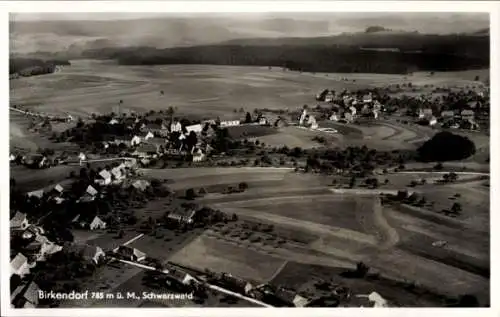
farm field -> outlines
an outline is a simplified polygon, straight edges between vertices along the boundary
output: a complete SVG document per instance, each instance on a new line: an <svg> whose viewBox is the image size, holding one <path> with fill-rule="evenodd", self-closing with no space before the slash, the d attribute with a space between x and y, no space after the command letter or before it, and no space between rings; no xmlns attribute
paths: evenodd
<svg viewBox="0 0 500 317"><path fill-rule="evenodd" d="M268 280L283 263L283 260L251 250L239 247L223 241L201 236L174 255L171 259L172 262L202 270L207 269L218 272L227 272L246 279L262 282Z"/></svg>
<svg viewBox="0 0 500 317"><path fill-rule="evenodd" d="M344 89L359 89L364 87L385 85L392 82L400 83L404 75L358 74L332 74L330 76L284 71L278 68L257 67L194 65L142 66L121 66L109 61L77 60L72 62L72 66L62 68L58 73L37 77L23 78L11 82L11 103L16 104L39 103L35 110L49 112L65 112L81 115L87 115L93 112L99 113L112 111L117 105L119 100L123 100L123 110L164 109L171 105L177 107L179 112L197 114L203 116L224 115L236 108L254 109L263 107L270 108L283 108L315 102L312 98L322 86L337 90ZM445 83L451 81L458 85L471 83L471 79L462 79L445 74L440 82ZM428 81L428 77L415 75L407 78L412 81L423 78ZM340 81L338 75L357 80L355 82ZM439 81L440 74L436 73L432 80ZM242 106L237 102L241 100L245 100ZM160 95L159 90L164 90L164 96Z"/></svg>

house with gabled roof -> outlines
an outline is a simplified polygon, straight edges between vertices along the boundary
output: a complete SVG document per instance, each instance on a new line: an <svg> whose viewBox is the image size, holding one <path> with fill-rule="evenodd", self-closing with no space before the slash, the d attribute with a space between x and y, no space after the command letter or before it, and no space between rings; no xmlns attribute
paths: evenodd
<svg viewBox="0 0 500 317"><path fill-rule="evenodd" d="M80 198L78 201L79 202L89 202L94 200L97 196L98 192L95 188L90 185L89 185L86 190L84 194Z"/></svg>
<svg viewBox="0 0 500 317"><path fill-rule="evenodd" d="M184 285L188 285L192 282L190 281L195 281L195 278L186 272L179 269L169 269L168 272L168 276L173 279L177 281L179 283Z"/></svg>
<svg viewBox="0 0 500 317"><path fill-rule="evenodd" d="M125 167L121 168L119 165L118 167L114 167L111 171L112 178L116 184L117 183L121 182L124 178L125 180L125 173L123 172L124 168Z"/></svg>
<svg viewBox="0 0 500 317"><path fill-rule="evenodd" d="M147 131L140 135L141 139L144 141L146 141L155 137L155 136L152 131Z"/></svg>
<svg viewBox="0 0 500 317"><path fill-rule="evenodd" d="M167 219L171 221L180 223L191 224L194 222L194 217L196 214L196 209L192 208L177 208L177 209L171 212L167 215Z"/></svg>
<svg viewBox="0 0 500 317"><path fill-rule="evenodd" d="M27 274L29 273L29 269L28 258L24 255L22 253L18 253L11 261L10 263L11 269L11 275L17 274L18 275L22 277Z"/></svg>
<svg viewBox="0 0 500 317"><path fill-rule="evenodd" d="M248 294L253 290L254 286L250 283L240 278L234 276L228 273L223 273L218 280L218 284L228 289L241 294Z"/></svg>
<svg viewBox="0 0 500 317"><path fill-rule="evenodd" d="M182 125L181 123L177 121L173 121L170 126L170 132L182 132Z"/></svg>
<svg viewBox="0 0 500 317"><path fill-rule="evenodd" d="M103 170L99 172L95 181L95 183L99 184L99 185L103 186L111 184L112 178L111 173L108 171L104 169Z"/></svg>
<svg viewBox="0 0 500 317"><path fill-rule="evenodd" d="M36 190L34 191L28 192L27 196L30 198L33 197L35 197L39 199L42 199L44 194L44 190L42 189L38 190Z"/></svg>
<svg viewBox="0 0 500 317"><path fill-rule="evenodd" d="M15 308L36 308L39 302L39 295L38 295L40 288L35 282L31 281L18 286L12 293L11 296L11 305Z"/></svg>
<svg viewBox="0 0 500 317"><path fill-rule="evenodd" d="M455 114L454 111L448 110L446 111L442 111L441 114L441 118L445 119L449 119L453 118Z"/></svg>
<svg viewBox="0 0 500 317"><path fill-rule="evenodd" d="M23 233L22 236L23 239L31 239L36 237L37 235L45 233L42 227L37 226L33 225L29 225Z"/></svg>
<svg viewBox="0 0 500 317"><path fill-rule="evenodd" d="M205 160L206 156L203 150L199 149L199 148L195 150L194 151L194 147L193 149L192 158L193 162L200 162L204 160Z"/></svg>
<svg viewBox="0 0 500 317"><path fill-rule="evenodd" d="M13 230L24 230L28 228L29 224L26 214L20 212L16 212L14 216L10 221L10 229Z"/></svg>
<svg viewBox="0 0 500 317"><path fill-rule="evenodd" d="M289 306L294 307L304 307L311 301L300 295L296 292L288 289L282 288L278 288L275 293L275 296L281 300Z"/></svg>
<svg viewBox="0 0 500 317"><path fill-rule="evenodd" d="M141 191L145 191L150 184L148 181L144 180L136 180L136 181L132 183L132 186L137 189Z"/></svg>
<svg viewBox="0 0 500 317"><path fill-rule="evenodd" d="M56 184L53 189L54 192L60 195L61 194L64 192L64 188L59 184Z"/></svg>
<svg viewBox="0 0 500 317"><path fill-rule="evenodd" d="M105 229L107 224L101 218L94 214L80 214L73 218L72 223L76 223L79 227L92 230L103 229Z"/></svg>
<svg viewBox="0 0 500 317"><path fill-rule="evenodd" d="M99 264L106 256L104 251L103 250L103 249L98 246L86 244L72 244L69 250L70 251L77 253L82 255L84 259L95 264Z"/></svg>
<svg viewBox="0 0 500 317"><path fill-rule="evenodd" d="M47 255L53 254L59 252L64 248L61 246L56 244L51 241L45 236L41 234L37 234L35 238L26 248L27 255L29 255L31 259L33 259L36 261L45 261Z"/></svg>
<svg viewBox="0 0 500 317"><path fill-rule="evenodd" d="M119 246L114 252L124 259L131 261L138 262L142 261L146 258L146 254L138 249L127 246Z"/></svg>
<svg viewBox="0 0 500 317"><path fill-rule="evenodd" d="M156 155L157 155L158 149L156 146L157 145L149 144L140 144L135 150L133 153L134 156L143 157L150 157Z"/></svg>
<svg viewBox="0 0 500 317"><path fill-rule="evenodd" d="M193 124L195 125L190 125L185 127L188 134L191 132L195 132L197 134L201 133L203 129L203 125L201 124Z"/></svg>
<svg viewBox="0 0 500 317"><path fill-rule="evenodd" d="M475 115L473 110L470 110L466 109L461 111L460 116L462 120L474 120Z"/></svg>

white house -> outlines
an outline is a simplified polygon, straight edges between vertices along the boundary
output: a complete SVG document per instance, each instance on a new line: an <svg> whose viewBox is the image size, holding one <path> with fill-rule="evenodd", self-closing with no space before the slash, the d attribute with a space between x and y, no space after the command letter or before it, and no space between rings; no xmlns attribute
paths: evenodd
<svg viewBox="0 0 500 317"><path fill-rule="evenodd" d="M151 184L148 181L144 180L136 180L133 184L132 182L132 186L137 189L142 191L146 190L146 188Z"/></svg>
<svg viewBox="0 0 500 317"><path fill-rule="evenodd" d="M269 123L269 122L265 117L261 117L259 120L259 124L262 125L268 125Z"/></svg>
<svg viewBox="0 0 500 317"><path fill-rule="evenodd" d="M299 119L299 125L303 125L307 115L307 110L305 109L303 109L302 113Z"/></svg>
<svg viewBox="0 0 500 317"><path fill-rule="evenodd" d="M29 266L27 257L20 253L18 253L12 260L10 264L11 266L11 275L17 274L18 275L22 277L27 274L29 273Z"/></svg>
<svg viewBox="0 0 500 317"><path fill-rule="evenodd" d="M371 103L373 101L372 94L370 93L363 96L363 102L366 103Z"/></svg>
<svg viewBox="0 0 500 317"><path fill-rule="evenodd" d="M80 202L84 202L93 201L98 193L96 189L90 185L89 185L86 190L86 191L83 196L79 199Z"/></svg>
<svg viewBox="0 0 500 317"><path fill-rule="evenodd" d="M62 194L64 190L64 188L59 184L58 184L54 187L54 191L59 194Z"/></svg>
<svg viewBox="0 0 500 317"><path fill-rule="evenodd" d="M339 119L337 114L335 113L333 113L329 118L330 121L338 121Z"/></svg>
<svg viewBox="0 0 500 317"><path fill-rule="evenodd" d="M11 162L15 161L16 157L15 155L11 153L9 157L10 161Z"/></svg>
<svg viewBox="0 0 500 317"><path fill-rule="evenodd" d="M103 186L111 184L112 178L111 173L110 173L106 170L102 170L98 175L98 179L95 180L95 184L96 183L100 185Z"/></svg>
<svg viewBox="0 0 500 317"><path fill-rule="evenodd" d="M27 194L29 198L34 197L36 197L40 199L43 197L44 193L43 189L40 190L32 191Z"/></svg>
<svg viewBox="0 0 500 317"><path fill-rule="evenodd" d="M153 138L154 138L154 134L150 131L148 131L142 138L143 140L147 140Z"/></svg>
<svg viewBox="0 0 500 317"><path fill-rule="evenodd" d="M114 118L112 118L109 122L108 124L113 125L120 123L117 121L119 120L117 120Z"/></svg>
<svg viewBox="0 0 500 317"><path fill-rule="evenodd" d="M437 118L433 116L429 119L429 125L432 126L436 125L437 123Z"/></svg>
<svg viewBox="0 0 500 317"><path fill-rule="evenodd" d="M20 212L16 212L16 213L12 219L10 221L10 229L13 230L24 230L28 228L29 224L28 220L27 219L26 214Z"/></svg>
<svg viewBox="0 0 500 317"><path fill-rule="evenodd" d="M142 140L140 136L134 135L130 141L131 146L134 146L140 144ZM150 133L149 131L148 135Z"/></svg>
<svg viewBox="0 0 500 317"><path fill-rule="evenodd" d="M353 106L352 106L348 109L350 110L353 117L356 115L357 111L357 109Z"/></svg>
<svg viewBox="0 0 500 317"><path fill-rule="evenodd" d="M122 168L119 166L114 168L111 171L112 176L114 177L115 181L119 182L126 178L125 177L124 173L122 173Z"/></svg>
<svg viewBox="0 0 500 317"><path fill-rule="evenodd" d="M240 125L240 120L231 120L227 121L221 121L220 124L221 127L225 127L236 126Z"/></svg>
<svg viewBox="0 0 500 317"><path fill-rule="evenodd" d="M186 126L186 130L188 134L192 131L198 134L202 132L203 128L203 125L201 124L196 124L194 125Z"/></svg>
<svg viewBox="0 0 500 317"><path fill-rule="evenodd" d="M77 215L71 222L76 223L83 228L88 228L91 230L101 229L105 229L106 227L106 222L105 222L97 216L91 217L84 216L80 215Z"/></svg>
<svg viewBox="0 0 500 317"><path fill-rule="evenodd" d="M332 102L334 98L334 95L332 91L328 91L326 95L325 96L325 102Z"/></svg>
<svg viewBox="0 0 500 317"><path fill-rule="evenodd" d="M97 216L95 216L89 225L90 230L101 229L105 229L106 227L106 223Z"/></svg>
<svg viewBox="0 0 500 317"><path fill-rule="evenodd" d="M206 156L201 149L199 149L193 152L193 162L200 162L204 160Z"/></svg>
<svg viewBox="0 0 500 317"><path fill-rule="evenodd" d="M170 126L170 132L182 132L182 126L180 122L176 121L174 121Z"/></svg>

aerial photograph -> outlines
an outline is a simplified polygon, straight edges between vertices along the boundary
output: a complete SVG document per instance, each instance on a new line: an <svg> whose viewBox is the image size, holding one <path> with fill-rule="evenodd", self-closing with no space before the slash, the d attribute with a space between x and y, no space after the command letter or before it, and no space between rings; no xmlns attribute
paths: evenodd
<svg viewBox="0 0 500 317"><path fill-rule="evenodd" d="M10 309L37 308L133 308L384 307L490 307L490 17L488 13L322 12L313 13L9 13Z"/></svg>

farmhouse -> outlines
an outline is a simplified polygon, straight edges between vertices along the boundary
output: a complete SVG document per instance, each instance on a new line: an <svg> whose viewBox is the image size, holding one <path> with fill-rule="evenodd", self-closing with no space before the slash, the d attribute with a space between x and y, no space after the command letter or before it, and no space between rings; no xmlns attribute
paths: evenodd
<svg viewBox="0 0 500 317"><path fill-rule="evenodd" d="M10 229L13 230L24 230L28 228L29 224L26 214L20 212L16 212L16 213L12 219L10 221Z"/></svg>
<svg viewBox="0 0 500 317"><path fill-rule="evenodd" d="M38 190L30 192L27 194L29 198L34 197L39 198L37 199L42 199L44 194L44 193L43 189L39 190Z"/></svg>
<svg viewBox="0 0 500 317"><path fill-rule="evenodd" d="M338 121L339 119L338 115L336 113L332 113L334 114L330 115L329 120L332 121Z"/></svg>
<svg viewBox="0 0 500 317"><path fill-rule="evenodd" d="M11 275L15 275L14 274L18 275L22 277L25 275L29 273L29 266L27 257L20 253L18 253L12 260L10 264L11 266Z"/></svg>
<svg viewBox="0 0 500 317"><path fill-rule="evenodd" d="M432 126L436 125L437 123L437 118L433 116L429 119L429 125Z"/></svg>
<svg viewBox="0 0 500 317"><path fill-rule="evenodd" d="M192 276L185 272L181 270L177 269L170 269L169 272L168 277L169 277L176 282L182 285L188 285L193 281L195 280Z"/></svg>
<svg viewBox="0 0 500 317"><path fill-rule="evenodd" d="M228 289L241 294L247 294L252 291L253 287L254 288L252 284L244 280L231 275L227 273L223 273L218 281L218 284Z"/></svg>
<svg viewBox="0 0 500 317"><path fill-rule="evenodd" d="M99 184L99 185L103 186L111 184L112 179L111 173L110 173L106 170L102 170L98 175L96 181L95 179L95 183Z"/></svg>
<svg viewBox="0 0 500 317"><path fill-rule="evenodd" d="M203 128L202 124L197 124L188 126L185 127L188 134L193 131L194 132L197 134L201 133L203 129Z"/></svg>
<svg viewBox="0 0 500 317"><path fill-rule="evenodd" d="M309 300L299 295L295 292L284 288L279 288L275 293L276 297L282 301L288 306L295 307L305 307L309 302Z"/></svg>
<svg viewBox="0 0 500 317"><path fill-rule="evenodd" d="M29 225L25 231L23 232L22 237L24 239L31 239L35 237L40 234L43 234L44 232L43 228L33 225Z"/></svg>
<svg viewBox="0 0 500 317"><path fill-rule="evenodd" d="M92 245L86 244L72 244L70 251L81 254L85 260L92 262L95 264L99 264L105 257L105 252L100 247Z"/></svg>
<svg viewBox="0 0 500 317"><path fill-rule="evenodd" d="M474 111L472 110L464 110L460 113L462 121L463 120L474 120Z"/></svg>
<svg viewBox="0 0 500 317"><path fill-rule="evenodd" d="M125 259L131 261L139 262L142 261L146 258L146 253L142 252L135 248L133 248L126 246L121 246L114 252L116 253Z"/></svg>
<svg viewBox="0 0 500 317"><path fill-rule="evenodd" d="M150 184L148 181L144 180L136 180L136 181L132 183L132 186L137 189L141 191L145 191Z"/></svg>
<svg viewBox="0 0 500 317"><path fill-rule="evenodd" d="M56 184L58 185L54 186L53 191L55 194L60 195L63 193L64 189L60 184Z"/></svg>
<svg viewBox="0 0 500 317"><path fill-rule="evenodd" d="M419 116L418 114L419 119L429 119L432 115L432 109L428 108L424 108L426 109L420 109L419 112Z"/></svg>
<svg viewBox="0 0 500 317"><path fill-rule="evenodd" d="M72 221L72 222L77 224L82 228L87 228L91 230L101 229L105 229L106 227L106 222L105 222L100 218L96 215L90 215L80 214L75 217Z"/></svg>
<svg viewBox="0 0 500 317"><path fill-rule="evenodd" d="M145 141L148 141L146 140L150 139L154 138L154 134L150 131L149 131L147 132L146 132L140 135L141 139Z"/></svg>
<svg viewBox="0 0 500 317"><path fill-rule="evenodd" d="M58 252L62 250L62 246L60 246L52 242L45 236L39 234L36 236L35 241L32 241L26 248L26 250L29 254L30 258L34 258L37 261L44 261L46 255L53 254Z"/></svg>
<svg viewBox="0 0 500 317"><path fill-rule="evenodd" d="M442 111L441 114L441 118L446 119L450 119L454 117L454 112L449 110L447 111Z"/></svg>
<svg viewBox="0 0 500 317"><path fill-rule="evenodd" d="M11 295L11 305L15 308L35 308L38 304L38 297L39 299L38 293L40 289L38 285L32 281L21 285L14 290Z"/></svg>
<svg viewBox="0 0 500 317"><path fill-rule="evenodd" d="M158 153L158 149L156 145L150 144L140 144L133 153L134 156L142 157L143 158L152 156Z"/></svg>
<svg viewBox="0 0 500 317"><path fill-rule="evenodd" d="M182 126L180 122L176 121L175 121L171 123L170 128L170 132L182 132Z"/></svg>
<svg viewBox="0 0 500 317"><path fill-rule="evenodd" d="M15 155L11 153L9 157L10 162L12 162L16 160L16 155Z"/></svg>
<svg viewBox="0 0 500 317"><path fill-rule="evenodd" d="M108 123L108 124L113 125L117 124L120 122L114 118L112 118Z"/></svg>
<svg viewBox="0 0 500 317"><path fill-rule="evenodd" d="M201 149L197 149L197 150L193 152L193 162L200 162L204 160L205 160L206 156Z"/></svg>
<svg viewBox="0 0 500 317"><path fill-rule="evenodd" d="M86 202L93 201L97 195L98 193L96 189L90 185L89 185L86 190L86 191L83 196L79 199L79 202Z"/></svg>
<svg viewBox="0 0 500 317"><path fill-rule="evenodd" d="M240 120L231 120L227 121L221 121L220 124L221 127L225 127L236 126L240 125Z"/></svg>
<svg viewBox="0 0 500 317"><path fill-rule="evenodd" d="M373 99L371 93L369 94L367 94L363 96L363 102L365 103L369 103L373 102Z"/></svg>
<svg viewBox="0 0 500 317"><path fill-rule="evenodd" d="M143 124L140 129L143 132L147 131L153 133L161 133L165 130L167 130L167 127L163 124L151 123L147 123L149 124Z"/></svg>
<svg viewBox="0 0 500 317"><path fill-rule="evenodd" d="M196 214L196 210L192 208L183 209L185 208L179 208L174 211L170 212L167 217L171 221L180 223L191 224L195 221L193 219Z"/></svg>
<svg viewBox="0 0 500 317"><path fill-rule="evenodd" d="M112 169L111 172L113 178L115 183L118 183L125 179L125 174L121 171L124 169L124 165L122 163L121 165Z"/></svg>

